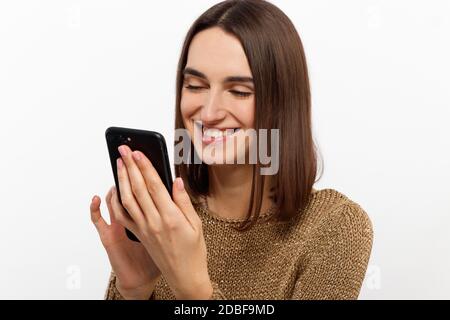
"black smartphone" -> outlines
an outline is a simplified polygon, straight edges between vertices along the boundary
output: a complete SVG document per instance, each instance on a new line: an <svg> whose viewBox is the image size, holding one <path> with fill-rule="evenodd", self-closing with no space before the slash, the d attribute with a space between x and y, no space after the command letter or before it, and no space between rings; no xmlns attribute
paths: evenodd
<svg viewBox="0 0 450 320"><path fill-rule="evenodd" d="M117 190L119 202L122 204L120 194L117 172L117 159L121 157L117 147L124 144L128 146L132 151L137 150L141 151L151 162L155 168L172 198L172 177L165 139L162 134L158 133L159 132L117 127L109 127L105 132L108 150L114 177L115 185ZM130 231L126 228L126 233L129 239L138 242L140 242L138 238Z"/></svg>

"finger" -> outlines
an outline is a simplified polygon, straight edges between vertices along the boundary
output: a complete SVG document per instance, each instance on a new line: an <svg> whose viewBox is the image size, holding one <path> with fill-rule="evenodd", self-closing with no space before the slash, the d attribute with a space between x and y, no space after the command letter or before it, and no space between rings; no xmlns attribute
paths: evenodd
<svg viewBox="0 0 450 320"><path fill-rule="evenodd" d="M201 226L201 221L196 211L193 206L189 196L184 186L183 180L179 177L175 179L173 186L173 199L175 203L183 213L186 218L196 231Z"/></svg>
<svg viewBox="0 0 450 320"><path fill-rule="evenodd" d="M115 188L113 185L109 190L105 198L106 200L107 207L109 212L109 216L110 218L111 224L115 222L116 222L116 220L113 209L112 210L111 201L112 195L115 189Z"/></svg>
<svg viewBox="0 0 450 320"><path fill-rule="evenodd" d="M101 215L100 206L101 200L98 196L94 196L91 202L90 206L91 220L96 228L99 234L103 233L106 229L107 229L108 225Z"/></svg>
<svg viewBox="0 0 450 320"><path fill-rule="evenodd" d="M135 233L136 229L136 225L133 220L129 216L127 212L120 203L119 201L117 192L114 189L111 196L111 208L114 213L116 221L120 223L121 225Z"/></svg>
<svg viewBox="0 0 450 320"><path fill-rule="evenodd" d="M145 216L140 206L136 200L132 190L131 184L127 168L123 163L121 158L117 158L117 169L119 185L120 198L123 206L135 222L140 226L145 226Z"/></svg>
<svg viewBox="0 0 450 320"><path fill-rule="evenodd" d="M150 194L160 215L163 212L173 212L173 210L161 210L166 208L168 203L172 203L173 202L167 189L163 183L159 175L149 159L140 151L134 151L132 155L138 168L142 174L144 180L148 191Z"/></svg>
<svg viewBox="0 0 450 320"><path fill-rule="evenodd" d="M124 145L120 147L120 151L127 170L131 187L133 193L136 197L140 206L143 210L146 215L148 220L156 222L159 220L160 210L154 201L153 196L150 192L144 177L145 172L140 169L136 162L140 162L140 160L135 157L134 153L128 146ZM138 160L135 162L136 158Z"/></svg>

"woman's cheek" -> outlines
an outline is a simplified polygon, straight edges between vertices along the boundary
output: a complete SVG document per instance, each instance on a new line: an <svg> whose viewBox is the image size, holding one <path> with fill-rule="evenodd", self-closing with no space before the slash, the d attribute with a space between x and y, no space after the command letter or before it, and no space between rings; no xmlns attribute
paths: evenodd
<svg viewBox="0 0 450 320"><path fill-rule="evenodd" d="M253 99L249 102L242 105L241 106L239 114L241 115L240 118L241 122L243 123L246 128L254 128L255 111L255 107Z"/></svg>
<svg viewBox="0 0 450 320"><path fill-rule="evenodd" d="M181 113L183 117L186 121L191 117L193 116L196 110L200 105L201 107L201 99L199 99L199 97L192 94L183 94L180 103L180 107Z"/></svg>

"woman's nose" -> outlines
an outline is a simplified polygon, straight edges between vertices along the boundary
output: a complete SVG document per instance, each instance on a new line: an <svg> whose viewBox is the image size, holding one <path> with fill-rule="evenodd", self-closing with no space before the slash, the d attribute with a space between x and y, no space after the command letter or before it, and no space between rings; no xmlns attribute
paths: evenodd
<svg viewBox="0 0 450 320"><path fill-rule="evenodd" d="M219 91L215 91L211 90L209 95L201 109L201 120L206 123L215 122L222 120L226 116L226 112L222 104L221 94Z"/></svg>

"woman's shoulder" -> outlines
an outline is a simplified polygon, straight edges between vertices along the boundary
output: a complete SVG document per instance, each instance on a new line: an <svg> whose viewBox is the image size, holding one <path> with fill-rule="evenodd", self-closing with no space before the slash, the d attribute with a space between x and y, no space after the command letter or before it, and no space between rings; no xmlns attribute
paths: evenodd
<svg viewBox="0 0 450 320"><path fill-rule="evenodd" d="M347 232L363 233L371 235L373 233L371 220L365 209L358 203L343 193L335 189L329 188L318 190L314 189L310 196L310 200L304 209L299 215L301 222L300 224L315 232L323 232L326 230L344 230Z"/></svg>

